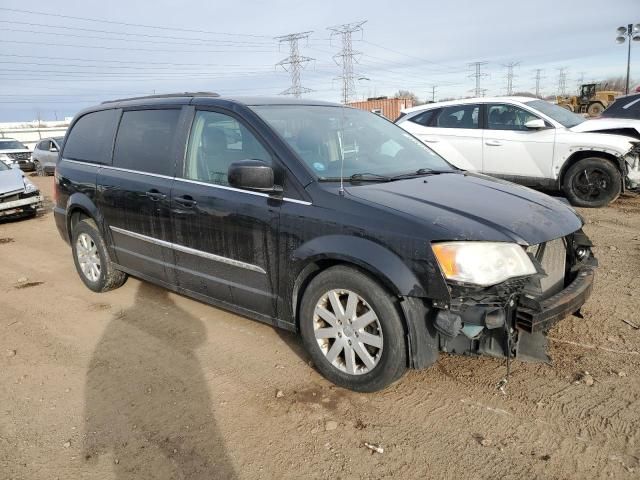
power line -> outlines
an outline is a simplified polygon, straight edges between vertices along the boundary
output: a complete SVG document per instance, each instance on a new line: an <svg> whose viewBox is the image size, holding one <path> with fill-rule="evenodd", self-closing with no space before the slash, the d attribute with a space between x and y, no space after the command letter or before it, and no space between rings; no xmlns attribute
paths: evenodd
<svg viewBox="0 0 640 480"><path fill-rule="evenodd" d="M507 69L507 73L506 80L507 80L506 93L508 96L513 95L514 87L513 81L516 75L514 73L514 67L518 66L521 62L510 62L504 65Z"/></svg>
<svg viewBox="0 0 640 480"><path fill-rule="evenodd" d="M24 13L34 15L43 15L43 16L78 20L90 22L119 25L131 27L138 27L154 29L180 31L184 32L201 33L216 35L231 36L262 38L271 38L267 35L245 34L221 32L174 27L155 25L130 23L87 17L73 16L47 12L28 10L0 7L0 10L4 11L8 11L16 13Z"/></svg>
<svg viewBox="0 0 640 480"><path fill-rule="evenodd" d="M120 46L112 47L101 45L90 45L68 44L61 44L49 42L38 42L15 40L3 40L0 40L1 43L25 44L32 45L41 45L62 47L87 48L101 49L122 51L124 47ZM163 49L161 53L230 53L269 53L273 50L253 50L249 51L227 50L169 50ZM141 51L158 53L158 49L152 49L136 48L127 46L126 51Z"/></svg>
<svg viewBox="0 0 640 480"><path fill-rule="evenodd" d="M175 40L185 40L198 41L212 43L218 43L239 44L252 46L259 45L264 45L272 42L265 40L254 40L250 41L236 40L225 40L202 38L187 37L163 35L139 33L135 32L122 32L110 30L103 30L91 28L85 28L74 26L72 27L29 22L24 22L12 20L0 20L0 23L4 23L12 25L21 25L59 29L77 31L84 31L94 33L102 33L118 35L130 37L159 38ZM29 33L52 33L48 32L29 31ZM23 32L26 30L18 30L17 31ZM4 27L2 30L6 30Z"/></svg>
<svg viewBox="0 0 640 480"><path fill-rule="evenodd" d="M291 87L280 93L283 95L292 95L296 98L300 98L301 94L313 91L307 88L301 86L301 70L305 64L315 59L300 55L299 48L299 40L307 39L314 32L308 31L279 36L274 38L281 43L287 42L289 45L289 56L276 64L290 73L291 81Z"/></svg>
<svg viewBox="0 0 640 480"><path fill-rule="evenodd" d="M363 32L363 26L366 21L361 21L334 26L327 29L331 31L331 38L335 35L340 35L342 47L341 53L335 55L334 60L338 65L342 64L342 75L338 77L342 82L342 100L344 104L348 103L351 99L355 97L355 83L354 79L355 75L353 65L356 57L362 53L353 50L352 39L352 34L358 32Z"/></svg>
<svg viewBox="0 0 640 480"><path fill-rule="evenodd" d="M474 95L477 97L484 96L486 89L481 89L481 79L488 76L488 74L482 72L481 70L483 66L489 63L485 61L479 61L468 64L469 66L474 67L475 71L470 76L471 78L475 78L475 82Z"/></svg>
<svg viewBox="0 0 640 480"><path fill-rule="evenodd" d="M267 45L263 43L253 43L222 41L211 40L211 41L197 39L191 42L182 42L164 40L135 39L138 43L174 45L207 46L207 43L225 43L219 46L252 48L257 46L262 47L266 47ZM15 32L34 34L58 36L77 38L116 41L132 41L128 38L116 38L105 36L101 36L56 32L47 32L30 30L7 28L2 28L2 31Z"/></svg>

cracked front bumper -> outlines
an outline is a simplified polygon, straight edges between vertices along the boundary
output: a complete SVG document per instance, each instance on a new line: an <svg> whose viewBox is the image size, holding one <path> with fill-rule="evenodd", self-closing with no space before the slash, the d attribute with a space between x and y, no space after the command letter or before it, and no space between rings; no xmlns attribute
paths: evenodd
<svg viewBox="0 0 640 480"><path fill-rule="evenodd" d="M592 291L595 273L596 265L589 265L581 268L572 282L564 289L558 293L544 300L539 301L525 297L521 299L516 312L516 324L518 328L530 333L545 331L567 316L577 312L590 296Z"/></svg>

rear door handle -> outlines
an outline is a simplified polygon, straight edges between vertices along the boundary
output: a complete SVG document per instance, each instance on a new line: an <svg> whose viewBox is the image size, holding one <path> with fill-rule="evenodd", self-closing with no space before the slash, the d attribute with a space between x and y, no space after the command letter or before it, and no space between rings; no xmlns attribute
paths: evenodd
<svg viewBox="0 0 640 480"><path fill-rule="evenodd" d="M146 192L146 196L152 200L153 201L158 201L163 200L166 198L166 194L164 194L155 189L149 190L151 191Z"/></svg>
<svg viewBox="0 0 640 480"><path fill-rule="evenodd" d="M501 146L502 144L502 142L498 140L486 140L485 143L486 145L491 146Z"/></svg>
<svg viewBox="0 0 640 480"><path fill-rule="evenodd" d="M174 199L176 203L180 204L182 206L188 208L194 207L197 203L192 197L188 195L183 195L185 196L177 197Z"/></svg>

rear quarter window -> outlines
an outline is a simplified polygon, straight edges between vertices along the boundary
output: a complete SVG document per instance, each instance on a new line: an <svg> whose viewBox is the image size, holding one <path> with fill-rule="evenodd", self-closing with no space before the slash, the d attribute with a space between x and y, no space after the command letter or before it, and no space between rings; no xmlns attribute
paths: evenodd
<svg viewBox="0 0 640 480"><path fill-rule="evenodd" d="M119 110L111 109L86 114L77 120L69 134L64 148L63 157L67 159L96 163L107 164L111 163L111 153L119 114Z"/></svg>
<svg viewBox="0 0 640 480"><path fill-rule="evenodd" d="M149 110L125 111L122 116L115 144L113 163L115 167L124 168L132 170L169 176L174 174L175 160L172 156L174 141L177 132L180 109L156 109Z"/></svg>

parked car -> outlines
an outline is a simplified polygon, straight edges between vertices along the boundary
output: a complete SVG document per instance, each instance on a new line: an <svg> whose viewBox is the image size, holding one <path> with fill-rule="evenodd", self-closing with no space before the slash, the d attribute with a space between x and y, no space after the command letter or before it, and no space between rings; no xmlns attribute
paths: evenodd
<svg viewBox="0 0 640 480"><path fill-rule="evenodd" d="M407 109L396 123L417 137L458 167L481 172L524 185L563 192L573 205L585 207L602 207L613 201L626 189L640 188L640 146L635 138L612 131L601 131L595 123L586 123L584 118L561 107L542 100L525 97L497 97L493 98L476 98L430 104Z"/></svg>
<svg viewBox="0 0 640 480"><path fill-rule="evenodd" d="M21 170L28 171L33 171L34 169L33 163L31 159L31 152L25 145L15 139L7 138L0 138L0 161L8 165L17 162Z"/></svg>
<svg viewBox="0 0 640 480"><path fill-rule="evenodd" d="M42 176L54 173L60 149L65 137L54 137L44 139L37 143L33 151L32 156L34 167L40 176Z"/></svg>
<svg viewBox="0 0 640 480"><path fill-rule="evenodd" d="M601 117L606 118L614 118L631 119L640 121L640 92L619 97L602 113Z"/></svg>
<svg viewBox="0 0 640 480"><path fill-rule="evenodd" d="M574 131L585 132L594 132L623 135L629 137L634 137L636 141L640 141L640 94L632 94L617 98L603 113L600 117L587 120L574 127Z"/></svg>
<svg viewBox="0 0 640 480"><path fill-rule="evenodd" d="M0 161L0 219L16 216L26 216L35 215L42 204L43 199L37 187L30 181L24 177L24 176L17 163L10 166Z"/></svg>
<svg viewBox="0 0 640 480"><path fill-rule="evenodd" d="M544 332L565 316L577 311L590 295L596 263L580 216L569 206L549 196L498 179L459 170L408 133L375 114L331 103L283 99L230 99L211 94L179 94L107 102L79 113L71 124L57 167L55 221L61 235L70 245L78 276L91 291L102 292L123 286L128 274L217 306L298 333L319 371L334 383L358 391L375 391L400 378L407 367L424 368L436 361L439 351L507 356L529 355L544 358Z"/></svg>

